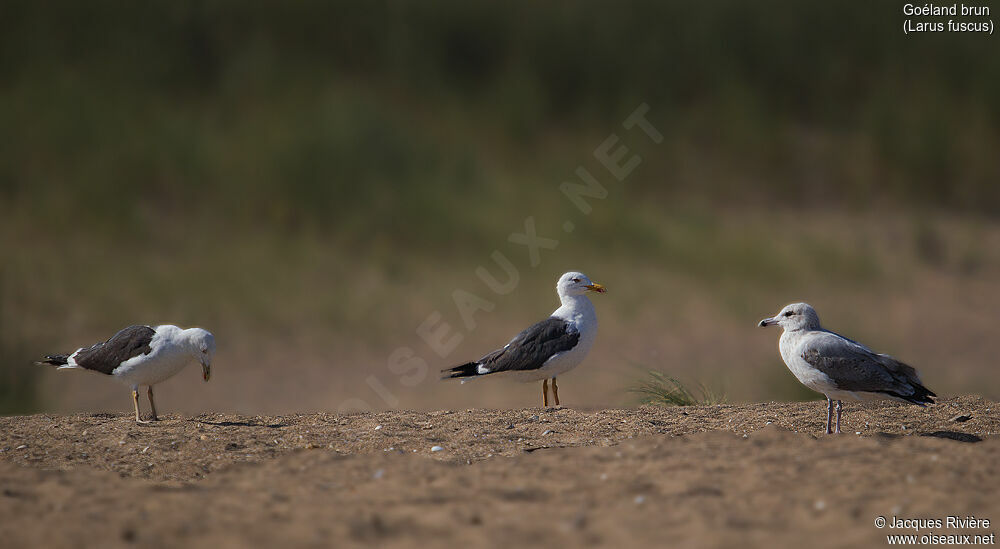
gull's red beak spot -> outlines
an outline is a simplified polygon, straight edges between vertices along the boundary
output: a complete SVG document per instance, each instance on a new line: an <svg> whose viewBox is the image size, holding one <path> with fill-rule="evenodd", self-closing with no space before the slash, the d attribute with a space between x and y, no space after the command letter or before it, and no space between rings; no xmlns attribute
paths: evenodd
<svg viewBox="0 0 1000 549"><path fill-rule="evenodd" d="M600 284L596 283L593 284L585 286L588 290L599 293L606 293L606 290L604 286Z"/></svg>

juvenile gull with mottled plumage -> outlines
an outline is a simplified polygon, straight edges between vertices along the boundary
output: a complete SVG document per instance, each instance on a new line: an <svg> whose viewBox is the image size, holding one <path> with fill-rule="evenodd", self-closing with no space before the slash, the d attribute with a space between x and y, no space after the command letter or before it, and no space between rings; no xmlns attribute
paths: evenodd
<svg viewBox="0 0 1000 549"><path fill-rule="evenodd" d="M485 376L507 376L524 382L542 380L543 406L548 406L548 379L552 379L552 392L556 406L560 404L556 377L580 364L589 351L595 339L597 330L597 320L594 306L585 294L589 292L605 293L606 289L602 285L594 283L581 272L567 272L559 278L556 288L561 304L550 317L533 325L521 332L502 348L486 355L478 360L443 370L444 379L460 378L464 381Z"/></svg>
<svg viewBox="0 0 1000 549"><path fill-rule="evenodd" d="M114 377L131 387L137 423L148 423L140 418L138 388L146 385L153 421L158 420L153 397L153 385L173 376L191 362L197 360L202 364L204 381L209 381L212 356L215 350L215 342L212 333L200 328L183 329L172 325L149 326L135 325L123 329L106 341L63 355L48 355L45 360L35 363L55 365L58 369L75 368L85 369Z"/></svg>
<svg viewBox="0 0 1000 549"><path fill-rule="evenodd" d="M779 351L788 368L799 381L809 388L825 395L828 399L827 434L832 434L833 404L836 400L836 433L840 433L841 399L848 398L863 400L874 398L887 398L919 405L934 403L935 394L923 386L915 369L887 355L876 353L865 346L821 327L817 312L805 302L786 305L775 317L760 320L759 326L780 325L784 330L779 340Z"/></svg>

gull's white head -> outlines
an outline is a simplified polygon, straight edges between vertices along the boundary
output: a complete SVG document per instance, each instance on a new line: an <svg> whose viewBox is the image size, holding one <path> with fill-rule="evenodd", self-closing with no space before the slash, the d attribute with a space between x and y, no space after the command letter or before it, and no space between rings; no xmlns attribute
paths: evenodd
<svg viewBox="0 0 1000 549"><path fill-rule="evenodd" d="M605 293L606 289L600 284L592 282L587 276L580 272L571 271L564 274L560 277L556 285L557 291L560 297L565 297L582 295L588 292Z"/></svg>
<svg viewBox="0 0 1000 549"><path fill-rule="evenodd" d="M210 380L212 358L216 348L215 340L213 334L201 328L191 328L184 331L187 340L192 354L197 358L202 365L203 371L203 378L206 382Z"/></svg>
<svg viewBox="0 0 1000 549"><path fill-rule="evenodd" d="M813 307L806 303L794 303L785 306L778 314L773 317L762 319L757 326L764 327L775 325L779 325L786 331L809 330L815 330L820 329L820 324L818 315Z"/></svg>

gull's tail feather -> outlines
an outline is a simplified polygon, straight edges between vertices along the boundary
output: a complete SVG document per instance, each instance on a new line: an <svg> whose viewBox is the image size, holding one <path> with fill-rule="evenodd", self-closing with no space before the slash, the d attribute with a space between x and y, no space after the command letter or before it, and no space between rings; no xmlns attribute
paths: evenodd
<svg viewBox="0 0 1000 549"><path fill-rule="evenodd" d="M885 394L895 399L907 402L921 406L928 404L936 404L934 399L937 395L918 382L911 382L912 393L908 395L904 395L894 391L881 391Z"/></svg>
<svg viewBox="0 0 1000 549"><path fill-rule="evenodd" d="M913 403L922 405L927 404L934 404L935 400L934 399L937 395L918 382L912 384L914 391L906 400Z"/></svg>
<svg viewBox="0 0 1000 549"><path fill-rule="evenodd" d="M903 394L898 391L883 391L888 395L894 398L918 405L935 404L934 397L938 396L924 386L917 371L912 367L887 355L880 355L883 359L883 363L889 370L899 383L904 390L909 388L908 394Z"/></svg>
<svg viewBox="0 0 1000 549"><path fill-rule="evenodd" d="M442 379L466 378L473 377L480 375L478 371L478 363L474 362L470 362L450 368L442 370Z"/></svg>
<svg viewBox="0 0 1000 549"><path fill-rule="evenodd" d="M37 365L42 365L65 366L68 364L68 360L70 355L47 355L44 360L34 362Z"/></svg>

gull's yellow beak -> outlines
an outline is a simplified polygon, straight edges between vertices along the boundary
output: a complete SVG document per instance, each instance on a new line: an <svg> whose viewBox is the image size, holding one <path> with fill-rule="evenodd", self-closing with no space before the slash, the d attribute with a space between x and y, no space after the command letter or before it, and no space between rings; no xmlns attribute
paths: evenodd
<svg viewBox="0 0 1000 549"><path fill-rule="evenodd" d="M590 291L601 293L606 293L606 289L603 285L596 283L590 285L584 286Z"/></svg>
<svg viewBox="0 0 1000 549"><path fill-rule="evenodd" d="M208 382L210 378L211 374L211 365L206 363L202 363L203 369L203 378L205 382Z"/></svg>

